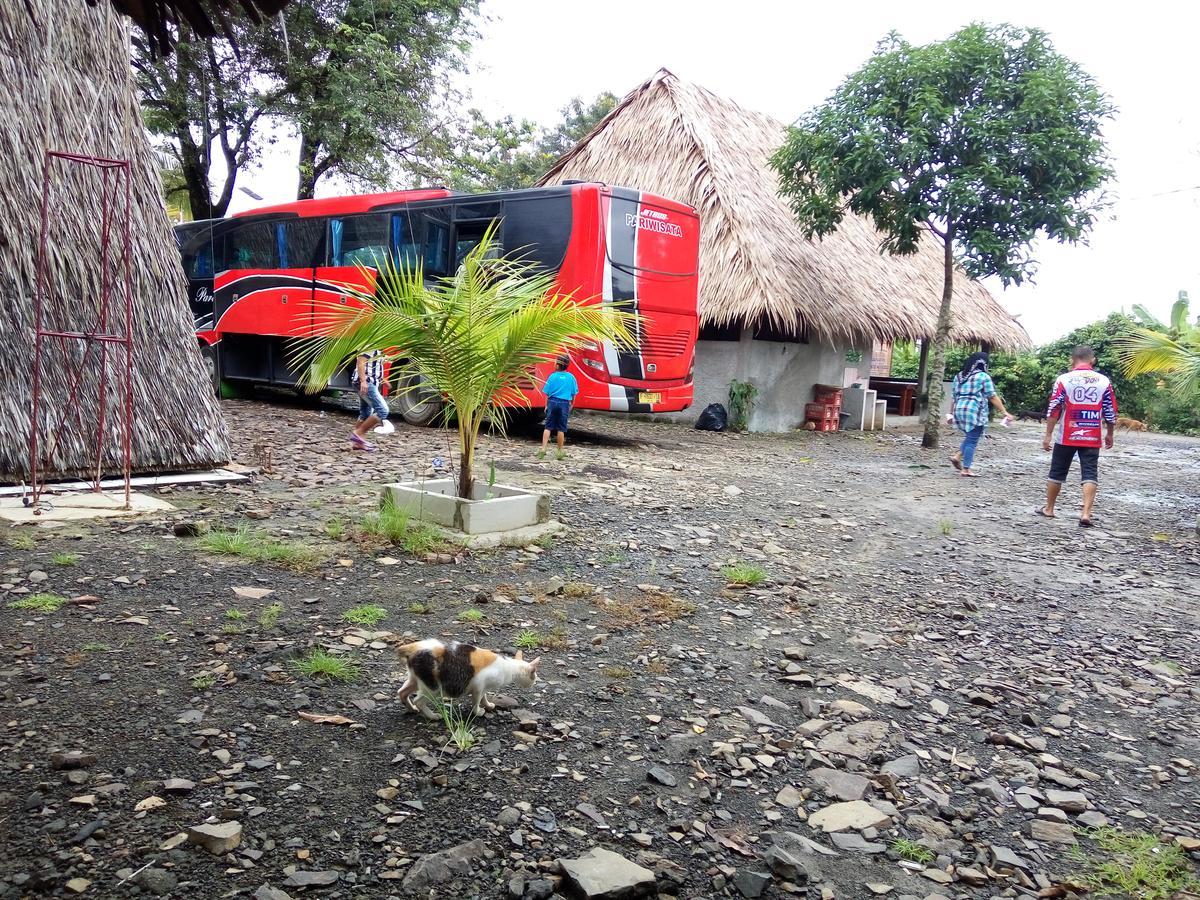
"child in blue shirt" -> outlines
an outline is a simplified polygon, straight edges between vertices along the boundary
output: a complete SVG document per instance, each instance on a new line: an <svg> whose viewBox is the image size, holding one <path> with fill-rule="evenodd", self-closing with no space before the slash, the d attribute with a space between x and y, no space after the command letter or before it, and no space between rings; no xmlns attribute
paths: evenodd
<svg viewBox="0 0 1200 900"><path fill-rule="evenodd" d="M556 370L547 378L543 389L546 399L546 414L541 448L538 454L539 458L543 458L552 432L557 432L558 455L560 459L564 454L564 444L569 415L573 401L579 390L575 377L567 371L570 357L561 354L556 361Z"/></svg>

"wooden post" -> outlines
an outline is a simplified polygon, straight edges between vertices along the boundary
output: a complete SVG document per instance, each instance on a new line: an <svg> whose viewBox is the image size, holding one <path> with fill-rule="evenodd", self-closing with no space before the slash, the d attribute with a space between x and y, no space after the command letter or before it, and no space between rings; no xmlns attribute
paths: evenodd
<svg viewBox="0 0 1200 900"><path fill-rule="evenodd" d="M926 382L929 344L928 340L922 339L919 360L917 380L916 412L919 418L923 418L927 407L928 393Z"/></svg>

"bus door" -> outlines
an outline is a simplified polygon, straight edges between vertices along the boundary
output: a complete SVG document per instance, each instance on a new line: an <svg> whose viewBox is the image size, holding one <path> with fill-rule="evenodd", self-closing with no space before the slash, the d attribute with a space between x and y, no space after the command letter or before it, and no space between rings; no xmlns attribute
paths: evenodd
<svg viewBox="0 0 1200 900"><path fill-rule="evenodd" d="M213 296L215 268L213 219L203 222L175 226L175 234L180 247L182 265L188 282L188 298L197 338L205 346L210 345L217 340L213 303Z"/></svg>
<svg viewBox="0 0 1200 900"><path fill-rule="evenodd" d="M288 339L310 335L312 328L315 265L323 240L323 222L294 216L286 218L252 219L231 222L224 233L222 259L226 268L215 277L214 312L220 344L221 377L267 383L294 385L299 379L288 362Z"/></svg>
<svg viewBox="0 0 1200 900"><path fill-rule="evenodd" d="M336 216L323 220L326 224L324 263L316 268L313 306L315 326L340 307L352 307L360 305L352 296L352 292L370 290L370 276L388 256L392 245L392 212ZM329 383L332 388L350 389L349 369L337 374Z"/></svg>

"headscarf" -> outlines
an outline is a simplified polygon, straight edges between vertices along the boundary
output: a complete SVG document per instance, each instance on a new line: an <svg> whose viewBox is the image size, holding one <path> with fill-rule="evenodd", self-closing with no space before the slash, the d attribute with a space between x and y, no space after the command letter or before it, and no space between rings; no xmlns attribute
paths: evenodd
<svg viewBox="0 0 1200 900"><path fill-rule="evenodd" d="M977 372L986 372L989 360L989 356L987 352L976 352L967 357L959 374L960 381L964 381Z"/></svg>

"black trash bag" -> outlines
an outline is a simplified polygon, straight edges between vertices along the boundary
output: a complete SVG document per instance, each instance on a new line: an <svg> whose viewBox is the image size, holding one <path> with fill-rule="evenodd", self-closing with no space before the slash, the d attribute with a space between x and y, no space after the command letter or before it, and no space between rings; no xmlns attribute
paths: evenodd
<svg viewBox="0 0 1200 900"><path fill-rule="evenodd" d="M696 421L695 429L716 432L725 432L728 428L728 413L725 407L719 403L714 403L706 406Z"/></svg>

